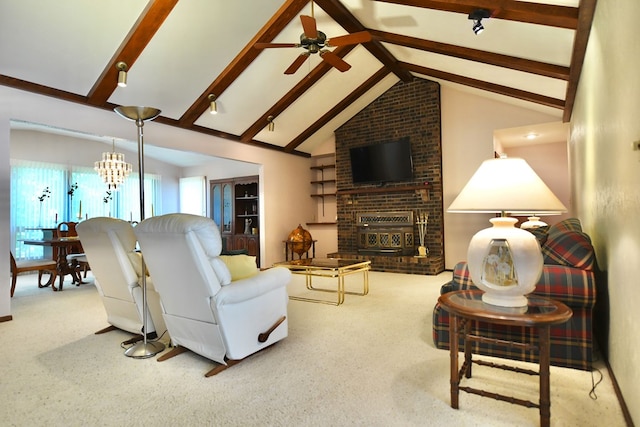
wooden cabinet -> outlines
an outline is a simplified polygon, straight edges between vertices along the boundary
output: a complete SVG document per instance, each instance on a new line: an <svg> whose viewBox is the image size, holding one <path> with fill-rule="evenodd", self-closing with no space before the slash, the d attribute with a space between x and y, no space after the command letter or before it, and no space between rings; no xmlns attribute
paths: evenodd
<svg viewBox="0 0 640 427"><path fill-rule="evenodd" d="M233 217L232 213L233 203L233 181L210 181L210 192L211 208L210 210L212 218L220 228L221 233L226 234L230 234L232 231L232 225Z"/></svg>
<svg viewBox="0 0 640 427"><path fill-rule="evenodd" d="M259 267L259 233L260 227L259 204L259 176L251 176L220 180L210 180L211 217L220 228L226 250L235 250L246 249L250 255L255 256Z"/></svg>

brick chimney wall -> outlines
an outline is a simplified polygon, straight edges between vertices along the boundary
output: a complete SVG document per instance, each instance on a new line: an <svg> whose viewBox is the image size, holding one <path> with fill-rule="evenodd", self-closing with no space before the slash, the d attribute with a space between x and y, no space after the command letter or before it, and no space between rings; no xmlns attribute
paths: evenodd
<svg viewBox="0 0 640 427"><path fill-rule="evenodd" d="M356 213L364 211L428 211L429 217L425 246L429 249L430 258L439 257L443 269L443 205L442 198L440 88L438 83L420 79L409 83L399 82L343 125L335 132L336 144L336 173L338 196L337 204L338 224L338 253L357 253L357 230L355 224ZM414 178L412 182L390 183L385 186L389 191L366 194L366 190L378 187L370 184L352 184L349 148L397 140L408 136L411 142ZM428 201L414 190L395 191L396 188L425 184L428 191ZM340 194L341 190L365 190L356 194ZM418 227L414 226L416 249L419 244Z"/></svg>

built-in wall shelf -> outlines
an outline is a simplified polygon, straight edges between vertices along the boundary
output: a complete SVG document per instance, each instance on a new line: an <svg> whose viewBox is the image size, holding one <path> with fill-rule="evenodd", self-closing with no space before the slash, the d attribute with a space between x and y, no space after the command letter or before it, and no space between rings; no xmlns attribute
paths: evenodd
<svg viewBox="0 0 640 427"><path fill-rule="evenodd" d="M326 165L321 165L311 166L310 169L313 170L319 170L321 171L327 169L335 169L335 164L324 164Z"/></svg>
<svg viewBox="0 0 640 427"><path fill-rule="evenodd" d="M317 200L317 206L321 208L321 212L319 212L319 218L325 218L325 198L336 197L336 185L337 183L335 171L335 154L331 154L321 156L320 156L313 161L320 164L311 165L310 168L313 176L310 182L312 189L310 196ZM325 163L329 160L332 163ZM329 217L332 218L333 214Z"/></svg>

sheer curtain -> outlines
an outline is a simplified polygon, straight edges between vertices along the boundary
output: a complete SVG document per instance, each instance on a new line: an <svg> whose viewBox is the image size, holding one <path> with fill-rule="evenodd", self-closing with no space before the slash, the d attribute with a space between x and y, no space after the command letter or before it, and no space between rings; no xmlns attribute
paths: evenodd
<svg viewBox="0 0 640 427"><path fill-rule="evenodd" d="M93 168L72 166L71 171L71 175L70 182L78 185L74 192L73 197L69 197L69 212L68 221L73 221L77 222L91 217L104 216L104 206L103 198L105 195L107 188L100 177Z"/></svg>
<svg viewBox="0 0 640 427"><path fill-rule="evenodd" d="M11 212L10 216L11 238L11 249L17 259L36 259L50 256L50 250L40 246L23 244L23 240L37 240L43 238L43 229L54 229L60 221L79 221L96 216L110 216L130 221L139 221L139 189L138 174L132 173L118 190L108 192L107 187L93 168L11 159ZM145 174L145 213L147 217L161 213L161 175Z"/></svg>
<svg viewBox="0 0 640 427"><path fill-rule="evenodd" d="M11 238L11 247L16 259L26 259L43 258L45 249L41 246L24 245L21 240L42 238L42 228L52 228L66 216L66 195L68 184L68 174L67 167L62 165L11 159L11 212L10 216Z"/></svg>
<svg viewBox="0 0 640 427"><path fill-rule="evenodd" d="M113 216L130 221L140 221L139 174L137 173L132 173L127 180L125 184L117 191L117 209ZM144 181L145 209L145 218L160 214L162 212L161 199L161 176L159 175L146 173Z"/></svg>

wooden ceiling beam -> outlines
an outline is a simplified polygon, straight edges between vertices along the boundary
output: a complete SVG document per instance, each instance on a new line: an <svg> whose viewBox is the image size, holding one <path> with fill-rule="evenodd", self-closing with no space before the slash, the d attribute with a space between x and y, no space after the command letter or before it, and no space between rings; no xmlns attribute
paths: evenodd
<svg viewBox="0 0 640 427"><path fill-rule="evenodd" d="M321 61L308 75L297 84L275 104L270 108L243 133L241 137L241 141L249 141L267 125L269 116L276 117L284 111L293 103L298 99L322 77L330 71L333 67L325 61ZM342 58L348 54L356 46L350 45L336 48L333 53Z"/></svg>
<svg viewBox="0 0 640 427"><path fill-rule="evenodd" d="M466 14L467 15L476 9L486 9L492 11L492 19L501 19L550 26L575 30L578 25L578 8L510 0L435 0L374 0L376 1L429 9Z"/></svg>
<svg viewBox="0 0 640 427"><path fill-rule="evenodd" d="M433 69L412 64L406 63L402 63L404 67L416 73L451 82L495 93L509 97L517 98L522 100L564 110L565 104L563 100L542 95L509 87L488 82Z"/></svg>
<svg viewBox="0 0 640 427"><path fill-rule="evenodd" d="M565 107L563 117L563 122L568 122L571 118L585 56L595 11L597 0L581 0L580 5L579 22L574 41L571 63L570 68L571 70L565 98Z"/></svg>
<svg viewBox="0 0 640 427"><path fill-rule="evenodd" d="M206 127L193 124L186 126L180 124L179 120L168 118L163 116L159 116L153 121L155 122L191 131L196 132L234 142L248 145L254 147L273 150L279 152L285 152L284 147L256 140L242 141L240 137L236 135ZM288 152L288 153L302 157L309 158L310 154L298 151Z"/></svg>
<svg viewBox="0 0 640 427"><path fill-rule="evenodd" d="M193 124L207 109L210 103L208 99L208 94L213 94L219 99L226 89L243 73L262 51L262 50L254 48L254 44L259 42L266 43L272 42L275 37L297 16L306 4L308 4L308 0L287 0L274 15L250 41L234 59L202 94L198 98L180 118L180 123L183 125Z"/></svg>
<svg viewBox="0 0 640 427"><path fill-rule="evenodd" d="M438 42L432 41L386 32L375 30L369 30L373 37L383 42L421 50L486 64L534 74L557 79L569 80L569 67L565 67L521 58L474 49Z"/></svg>
<svg viewBox="0 0 640 427"><path fill-rule="evenodd" d="M89 92L87 99L89 104L101 106L106 103L117 87L118 75L116 64L121 61L127 64L129 71L136 61L175 6L179 0L156 0L149 2L147 6L138 19Z"/></svg>
<svg viewBox="0 0 640 427"><path fill-rule="evenodd" d="M385 77L390 74L390 70L385 67L383 67L362 84L327 112L293 140L285 146L285 152L290 153L330 121L356 101L368 91L381 81Z"/></svg>
<svg viewBox="0 0 640 427"><path fill-rule="evenodd" d="M367 30L351 12L338 0L316 0L316 4L322 8L327 14L346 30L350 33L353 33ZM363 46L385 66L389 69L400 79L405 82L410 82L413 78L410 72L402 68L399 63L383 45L374 39L373 41L363 44Z"/></svg>

